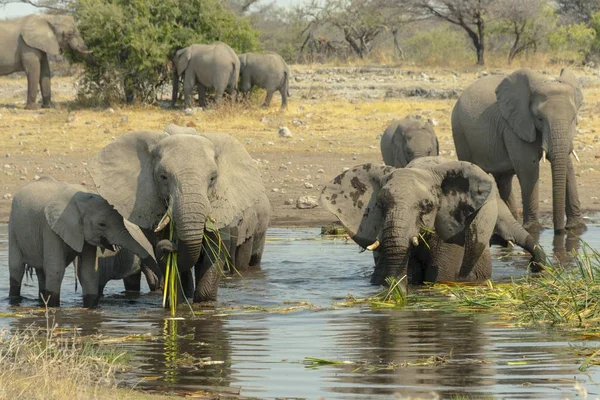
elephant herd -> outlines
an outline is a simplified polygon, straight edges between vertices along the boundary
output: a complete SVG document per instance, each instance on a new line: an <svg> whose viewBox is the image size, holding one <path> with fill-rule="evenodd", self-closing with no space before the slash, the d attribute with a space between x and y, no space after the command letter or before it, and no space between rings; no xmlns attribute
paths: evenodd
<svg viewBox="0 0 600 400"><path fill-rule="evenodd" d="M179 76L184 79L184 100L186 108L192 107L192 91L197 85L200 106L206 107L206 88L215 89L215 103L219 103L225 91L232 95L236 93L240 82L242 94L246 97L253 85L264 89L268 92L263 106L268 107L275 91L280 91L282 99L281 108L286 108L289 94L289 69L282 57L273 52L236 54L232 48L224 43L219 42L211 44L193 44L177 51L173 59L173 82L172 103L174 107L178 97ZM51 73L48 57L58 55L62 51L71 51L79 57L93 62L93 55L88 49L72 17L56 15L33 15L0 22L0 36L3 40L4 46L0 53L0 75L7 75L15 72L24 71L27 77L27 98L26 109L37 109L37 102L38 86L41 91L43 108L51 107Z"/></svg>
<svg viewBox="0 0 600 400"><path fill-rule="evenodd" d="M371 282L382 285L388 277L399 278L406 292L408 283L431 281L480 281L492 277L491 235L518 245L531 254L530 270L541 271L546 257L530 232L539 231L538 208L539 161L550 160L552 173L554 232L584 229L572 160L573 142L582 94L577 78L566 69L556 79L524 68L506 76L490 76L477 80L462 93L452 110L451 123L458 161L439 158L439 145L432 123L412 118L392 122L381 137L381 152L385 165L369 163L350 168L332 179L321 191L321 204L341 221L351 238L362 248L373 251L375 267ZM183 294L196 302L215 301L226 264L242 271L260 265L272 209L259 170L242 143L226 133L199 133L195 129L169 125L162 131L127 132L101 150L86 164L95 184L95 191L44 177L21 188L13 198L9 224L10 298L19 300L26 268L35 269L41 299L51 306L60 306L60 288L66 267L73 261L82 287L84 307L96 307L108 280L123 279L126 289L139 291L142 273L153 291L162 287L166 253L177 252ZM226 90L233 95L241 78L241 91L246 94L254 84L267 90L266 106L278 90L285 108L289 92L289 70L282 58L275 53L238 55L225 43L195 44L178 51L174 57L173 103L177 100L179 76L183 76L185 107L191 106L193 88L198 86L200 106L206 105L205 89L213 87L217 104ZM71 17L33 16L0 23L9 39L0 58L0 75L24 69L28 79L27 108L34 108L38 83L42 92L42 107L50 106L50 74L47 57L69 47L86 56L88 52ZM521 186L524 224L520 224L512 183L515 174ZM220 242L226 250L215 252L210 243ZM169 225L174 226L175 238L169 239Z"/></svg>

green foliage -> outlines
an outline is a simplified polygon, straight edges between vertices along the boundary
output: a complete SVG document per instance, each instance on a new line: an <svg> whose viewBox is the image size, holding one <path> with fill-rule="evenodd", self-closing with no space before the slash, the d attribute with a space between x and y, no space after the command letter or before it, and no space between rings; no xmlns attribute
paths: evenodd
<svg viewBox="0 0 600 400"><path fill-rule="evenodd" d="M590 25L590 27L594 30L595 34L592 46L592 52L596 54L600 54L600 11L595 13L591 16Z"/></svg>
<svg viewBox="0 0 600 400"><path fill-rule="evenodd" d="M548 35L548 45L554 54L557 61L567 61L577 63L582 62L586 55L590 50L596 36L596 31L592 28L588 27L585 23L577 23L579 24L561 25Z"/></svg>
<svg viewBox="0 0 600 400"><path fill-rule="evenodd" d="M446 65L454 63L463 63L465 60L472 59L472 55L471 44L463 33L446 25L441 25L432 29L424 29L405 41L404 46L406 57L421 65Z"/></svg>
<svg viewBox="0 0 600 400"><path fill-rule="evenodd" d="M246 18L238 16L226 9L219 0L78 0L75 13L79 29L88 47L93 53L93 59L87 62L85 74L79 89L79 99L97 105L123 101L151 102L155 100L157 89L170 79L169 61L178 49L194 43L209 43L220 41L227 43L238 53L258 49L258 35Z"/></svg>

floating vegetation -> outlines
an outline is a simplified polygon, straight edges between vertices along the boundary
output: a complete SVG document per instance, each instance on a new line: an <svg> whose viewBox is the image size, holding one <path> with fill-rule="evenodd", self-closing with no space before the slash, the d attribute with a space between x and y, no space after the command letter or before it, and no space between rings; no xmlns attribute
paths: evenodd
<svg viewBox="0 0 600 400"><path fill-rule="evenodd" d="M380 292L373 296L360 299L355 298L352 294L348 294L344 301L340 302L335 302L333 306L350 307L358 305L370 305L374 307L386 307L390 308L399 307L403 307L407 304L409 296L406 295L400 284L407 278L405 276L399 280L393 277L387 277L386 280L387 285ZM414 299L414 295L410 297ZM414 300L410 299L412 303Z"/></svg>

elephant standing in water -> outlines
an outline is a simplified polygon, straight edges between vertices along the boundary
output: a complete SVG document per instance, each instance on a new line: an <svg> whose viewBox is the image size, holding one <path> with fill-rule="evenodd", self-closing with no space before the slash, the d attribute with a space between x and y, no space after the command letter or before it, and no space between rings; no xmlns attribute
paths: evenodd
<svg viewBox="0 0 600 400"><path fill-rule="evenodd" d="M426 281L481 281L491 277L491 259L489 245L490 238L499 221L498 204L494 179L476 166L465 162L454 161L440 164L435 163L421 164L419 168L396 168L369 164L359 165L341 174L326 185L321 194L321 203L341 221L354 241L362 247L374 251L376 266L372 282L379 285L389 276L400 278L408 276L402 283L404 291L408 282L419 283ZM523 229L518 222L503 225L513 238L519 238L534 255L534 261L543 262L541 250L521 235ZM423 158L414 161L428 160Z"/></svg>
<svg viewBox="0 0 600 400"><path fill-rule="evenodd" d="M230 243L232 261L239 270L260 264L271 210L262 179L254 161L239 142L230 135L218 133L191 134L179 133L172 127L168 127L173 134L165 132L135 132L123 135L104 148L88 165L88 169L93 178L99 192L124 215L131 221L149 232L156 230L167 210L171 208L176 234L179 269L185 294L198 302L216 300L220 277L219 272L226 254L211 254L210 244L215 241L215 229L232 233L224 235ZM164 246L165 239L159 241L149 238L151 242ZM195 265L195 288L191 273Z"/></svg>
<svg viewBox="0 0 600 400"><path fill-rule="evenodd" d="M178 96L179 76L184 75L184 103L186 108L190 108L192 104L192 93L194 86L198 85L200 107L206 107L206 88L215 88L215 103L219 104L226 89L233 97L237 88L240 69L240 62L235 52L227 44L219 42L211 44L194 44L177 51L173 61L174 65L173 74L172 106L175 106Z"/></svg>
<svg viewBox="0 0 600 400"><path fill-rule="evenodd" d="M240 67L241 90L246 96L254 85L266 90L267 94L262 107L268 107L275 91L279 91L282 99L281 108L286 108L289 95L289 68L286 62L279 54L272 52L262 54L258 53L246 53L239 55Z"/></svg>
<svg viewBox="0 0 600 400"><path fill-rule="evenodd" d="M565 229L574 230L586 229L581 214L575 178L575 172L569 154L573 152L573 138L576 132L577 115L582 103L583 96L577 79L572 72L563 69L556 80L528 69L520 69L507 76L489 76L476 81L461 94L452 112L452 129L457 155L460 160L470 161L495 177L501 197L507 202L514 216L518 217L516 205L512 191L512 178L516 174L521 187L523 208L523 220L525 228L530 231L539 231L541 227L538 221L538 198L539 160L547 157L551 161L553 197L553 225L556 233L562 233ZM565 209L567 220L565 226Z"/></svg>
<svg viewBox="0 0 600 400"><path fill-rule="evenodd" d="M59 54L61 50L71 49L78 55L85 57L89 54L88 50L76 26L73 18L69 16L49 15L39 15L35 14L12 20L0 21L0 35L3 45L0 51L0 75L7 75L14 72L25 71L28 85L26 109L37 109L36 99L39 85L42 95L42 107L51 107L51 75L48 57Z"/></svg>
<svg viewBox="0 0 600 400"><path fill-rule="evenodd" d="M429 121L423 122L415 118L407 117L401 120L394 120L386 129L382 135L380 145L384 164L399 168L404 167L414 159L416 158L439 155L439 143L432 125Z"/></svg>
<svg viewBox="0 0 600 400"><path fill-rule="evenodd" d="M38 279L40 297L47 300L48 306L56 307L60 305L60 290L66 267L77 257L79 259L77 273L82 286L84 307L93 307L97 305L99 294L99 275L97 257L97 248L115 250L114 246L120 246L138 256L156 274L160 274L150 244L139 230L128 229L122 216L99 195L87 192L85 188L61 182L49 177L44 177L19 189L13 198L9 224L9 249L10 297L14 299L20 298L21 284L26 265L35 269Z"/></svg>

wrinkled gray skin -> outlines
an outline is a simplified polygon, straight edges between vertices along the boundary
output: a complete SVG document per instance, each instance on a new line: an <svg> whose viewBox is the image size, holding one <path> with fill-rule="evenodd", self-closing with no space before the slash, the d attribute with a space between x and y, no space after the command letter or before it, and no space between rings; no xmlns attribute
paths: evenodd
<svg viewBox="0 0 600 400"><path fill-rule="evenodd" d="M272 52L262 54L258 53L246 53L239 55L240 65L241 92L246 96L254 85L266 90L267 94L262 107L268 107L275 91L279 91L282 98L281 108L287 108L287 99L289 95L289 69L287 63L279 54Z"/></svg>
<svg viewBox="0 0 600 400"><path fill-rule="evenodd" d="M582 94L577 78L569 70L563 70L557 80L528 69L521 69L507 76L489 76L476 81L461 94L452 112L452 130L458 158L475 163L485 171L494 175L501 196L508 204L514 216L518 217L516 204L512 191L512 178L516 174L521 187L523 208L523 224L528 231L539 231L541 227L538 220L538 196L539 162L544 149L551 163L553 196L553 221L555 233L560 233L567 229L579 230L585 228L581 213L572 160L569 155L573 150L573 138L576 132L577 114L582 102ZM565 226L565 210L567 218Z"/></svg>
<svg viewBox="0 0 600 400"><path fill-rule="evenodd" d="M207 237L215 241L211 228L233 232L234 238L224 237L227 246L234 250L234 261L236 266L241 269L260 264L265 238L265 234L271 211L262 179L254 161L239 142L230 135L218 133L208 133L196 134L156 132L134 132L122 136L107 146L89 163L88 168L100 193L118 210L143 229L153 231L165 213L170 202L172 208L177 241L178 265L185 293L196 301L210 301L216 299L219 281L218 264L225 262L225 253L215 258L209 257ZM190 269L195 266L196 283L194 287ZM165 241L149 240L158 245ZM207 226L206 222L209 218L215 221Z"/></svg>
<svg viewBox="0 0 600 400"><path fill-rule="evenodd" d="M206 88L215 88L215 103L219 104L225 91L234 96L237 88L240 68L240 62L235 52L225 43L218 42L211 44L194 44L179 50L174 57L172 106L175 106L178 96L179 76L184 75L184 102L186 109L192 106L192 90L197 84L199 95L199 103L201 107L206 107Z"/></svg>
<svg viewBox="0 0 600 400"><path fill-rule="evenodd" d="M125 290L140 292L140 280L142 272L146 279L150 291L155 291L161 288L161 282L159 277L136 255L132 252L126 249L119 249L115 252L108 250L103 252L99 251L97 255L98 257L99 283L99 295L103 296L103 291L107 283L111 280L124 280Z"/></svg>
<svg viewBox="0 0 600 400"><path fill-rule="evenodd" d="M99 295L99 274L96 268L97 262L97 247L113 249L115 245L128 249L139 257L158 274L160 273L154 260L150 245L143 235L127 230L122 216L99 195L90 193L83 187L60 182L50 177L44 177L21 188L13 197L9 226L9 251L10 297L14 299L20 298L21 284L26 265L35 269L38 279L40 296L48 300L48 306L56 307L60 306L60 288L66 267L78 256L80 260L77 272L82 287L84 308L97 306Z"/></svg>
<svg viewBox="0 0 600 400"><path fill-rule="evenodd" d="M439 144L435 132L431 123L427 121L424 122L414 118L407 117L401 120L393 120L383 133L380 144L382 156L385 164L391 166L399 168L404 167L413 160L420 157L435 156L439 155Z"/></svg>
<svg viewBox="0 0 600 400"><path fill-rule="evenodd" d="M48 15L39 15L35 14L12 20L0 21L0 36L2 40L2 47L0 51L0 75L7 75L14 72L25 71L28 84L26 109L37 109L36 99L39 85L42 93L42 107L51 107L51 75L48 57L59 54L61 50L71 49L77 54L86 58L89 52L78 30L72 17L68 16Z"/></svg>
<svg viewBox="0 0 600 400"><path fill-rule="evenodd" d="M498 212L492 179L479 168L469 163L454 161L426 169L410 168L396 169L392 167L369 164L359 165L339 175L326 185L321 194L321 203L341 221L354 241L364 248L379 240L380 244L376 256L376 268L372 283L381 284L385 277L407 278L400 283L401 288L406 291L408 282L437 281L479 281L491 277L491 260L489 248L489 241L496 223ZM422 234L431 247L431 251L421 251L424 246L414 245L414 240L422 241L418 234ZM463 251L446 251L446 244L461 246Z"/></svg>

